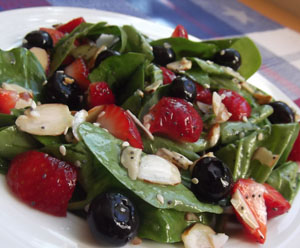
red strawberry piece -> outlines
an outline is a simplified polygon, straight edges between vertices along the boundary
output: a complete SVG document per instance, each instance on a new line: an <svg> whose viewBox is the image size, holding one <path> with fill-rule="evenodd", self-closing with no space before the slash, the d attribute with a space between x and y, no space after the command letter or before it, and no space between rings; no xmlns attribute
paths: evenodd
<svg viewBox="0 0 300 248"><path fill-rule="evenodd" d="M232 115L229 120L234 121L239 121L243 120L243 117L249 117L251 114L251 107L249 103L240 95L237 92L225 89L220 89L217 94L225 96L225 97L222 101L222 102L225 106L227 109Z"/></svg>
<svg viewBox="0 0 300 248"><path fill-rule="evenodd" d="M175 73L165 67L160 67L161 71L162 69L163 77L163 84L170 84L176 77Z"/></svg>
<svg viewBox="0 0 300 248"><path fill-rule="evenodd" d="M64 33L61 32L55 29L49 28L40 28L40 30L47 32L51 37L53 42L53 46L55 46L58 41L64 36Z"/></svg>
<svg viewBox="0 0 300 248"><path fill-rule="evenodd" d="M41 152L35 151L29 151L16 156L12 161L7 176L7 181L8 185L12 191L19 199L32 207L44 212L57 216L66 216L67 206L72 195L76 184L77 176L76 168L69 164Z"/></svg>
<svg viewBox="0 0 300 248"><path fill-rule="evenodd" d="M202 131L203 124L200 116L193 106L183 99L170 97L163 97L155 106L151 108L149 113L144 116L144 124L146 128L148 128L151 133L157 133L168 137L174 140L185 142L194 142L198 140Z"/></svg>
<svg viewBox="0 0 300 248"><path fill-rule="evenodd" d="M82 58L78 58L65 68L65 74L66 74L71 77L74 78L79 85L82 90L87 90L90 84L90 82L88 79L88 74L89 72L87 67L83 59Z"/></svg>
<svg viewBox="0 0 300 248"><path fill-rule="evenodd" d="M139 132L133 120L125 110L118 106L113 104L109 104L107 105L102 105L103 109L98 116L97 121L100 125L102 127L106 129L113 135L117 138L122 139L120 140L128 141L131 146L138 148L143 149L143 145L141 137Z"/></svg>
<svg viewBox="0 0 300 248"><path fill-rule="evenodd" d="M268 184L265 183L264 185L265 187L264 198L267 209L267 215L268 219L273 218L277 216L281 215L285 213L289 210L291 206L290 204L278 191Z"/></svg>
<svg viewBox="0 0 300 248"><path fill-rule="evenodd" d="M184 27L185 26L179 25L178 24L172 34L172 37L180 37L188 39L188 33Z"/></svg>
<svg viewBox="0 0 300 248"><path fill-rule="evenodd" d="M251 238L260 243L264 243L266 239L267 225L267 212L264 197L265 188L264 185L258 183L251 179L239 179L235 184L233 188L233 193L231 201L235 212L238 219L244 227L247 232L249 233Z"/></svg>
<svg viewBox="0 0 300 248"><path fill-rule="evenodd" d="M205 88L199 84L197 83L195 83L196 87L196 91L197 93L196 97L196 101L199 101L206 104L212 104L212 95L210 90L206 88Z"/></svg>
<svg viewBox="0 0 300 248"><path fill-rule="evenodd" d="M9 90L1 89L0 87L0 113L9 114L10 114L11 109L12 109L15 107L16 103L17 102L19 98L19 94L17 92Z"/></svg>
<svg viewBox="0 0 300 248"><path fill-rule="evenodd" d="M63 62L62 63L63 66L67 66L71 64L75 59L72 55L67 55Z"/></svg>
<svg viewBox="0 0 300 248"><path fill-rule="evenodd" d="M61 32L65 33L69 33L71 32L78 26L82 23L86 22L85 21L83 17L80 17L76 18L64 24L58 26L55 28Z"/></svg>
<svg viewBox="0 0 300 248"><path fill-rule="evenodd" d="M298 136L293 146L291 153L289 155L288 160L298 162L299 168L300 166L300 131L298 135Z"/></svg>
<svg viewBox="0 0 300 248"><path fill-rule="evenodd" d="M114 104L115 102L115 98L113 93L106 82L96 82L89 85L89 93L88 97L89 107L91 108L99 105L110 104Z"/></svg>

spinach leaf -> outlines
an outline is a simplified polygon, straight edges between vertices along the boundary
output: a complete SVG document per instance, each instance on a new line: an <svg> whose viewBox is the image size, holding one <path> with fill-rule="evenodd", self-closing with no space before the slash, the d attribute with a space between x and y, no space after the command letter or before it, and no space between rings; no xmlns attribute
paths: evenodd
<svg viewBox="0 0 300 248"><path fill-rule="evenodd" d="M24 48L14 48L13 50L7 51L0 50L0 87L4 83L12 84L16 84L33 92L35 100L41 100L41 93L43 85L46 79L46 76L44 70L35 55L28 50Z"/></svg>
<svg viewBox="0 0 300 248"><path fill-rule="evenodd" d="M150 61L154 60L153 59L153 54L151 45L149 44L143 35L132 26L128 25L124 25L123 28L127 35L127 42L125 50L125 52L133 52L140 53L144 54L146 58Z"/></svg>
<svg viewBox="0 0 300 248"><path fill-rule="evenodd" d="M206 140L202 138L200 138L197 142L193 143L182 143L170 140L170 139L162 137L156 136L154 136L154 140L150 140L149 138L142 136L143 140L144 148L145 153L155 154L159 148L166 148L172 151L178 152L179 153L183 155L193 161L197 160L200 156L196 153L202 151L206 149L208 145Z"/></svg>
<svg viewBox="0 0 300 248"><path fill-rule="evenodd" d="M126 99L127 99L131 96L138 90L143 90L144 88L145 75L144 70L144 64L143 64L139 66L129 79L122 89L119 95L118 100L119 103L124 103Z"/></svg>
<svg viewBox="0 0 300 248"><path fill-rule="evenodd" d="M0 127L10 126L15 124L16 117L15 116L10 114L6 114L0 113Z"/></svg>
<svg viewBox="0 0 300 248"><path fill-rule="evenodd" d="M96 68L89 74L89 79L93 82L105 81L114 92L114 93L120 91L120 95L125 88L126 83L137 69L143 64L145 60L145 55L138 53L127 53L119 56L111 56L106 59Z"/></svg>
<svg viewBox="0 0 300 248"><path fill-rule="evenodd" d="M39 143L42 143L40 144L44 146L59 145L59 146L64 143L65 143L65 140L63 135L59 136L46 136L36 135L31 136L36 139Z"/></svg>
<svg viewBox="0 0 300 248"><path fill-rule="evenodd" d="M235 38L216 40L212 40L204 41L203 43L216 45L219 49L217 50L220 50L228 48L232 48L236 50L240 53L242 63L238 71L241 75L247 79L248 78L256 72L259 68L261 64L261 57L260 53L258 49L252 40L247 37L237 37L239 38Z"/></svg>
<svg viewBox="0 0 300 248"><path fill-rule="evenodd" d="M136 116L138 116L140 110L142 105L142 98L141 94L137 91L136 91L123 103L121 107L126 110L128 109L129 110Z"/></svg>
<svg viewBox="0 0 300 248"><path fill-rule="evenodd" d="M39 144L32 137L32 136L26 133L20 131L15 127L17 126L10 126L0 131L0 157L8 160L12 159L17 155L23 152L25 152L29 150L35 149L39 147Z"/></svg>
<svg viewBox="0 0 300 248"><path fill-rule="evenodd" d="M287 124L275 124L271 125L271 134L262 142L261 146L266 148L274 154L279 155L280 158L286 149L294 140L297 135L299 131L299 123L289 123ZM249 176L253 178L258 182L262 183L266 181L274 168L278 162L271 167L262 164L257 160L251 160L249 172Z"/></svg>
<svg viewBox="0 0 300 248"><path fill-rule="evenodd" d="M97 30L101 29L106 23L104 22L100 22L95 24L87 23L83 23L81 24L77 27L69 34L65 35L64 37L60 39L54 48L54 50L50 66L50 70L49 74L50 76L54 73L74 47L74 43L76 39L82 37L87 36L90 34L94 35L96 31Z"/></svg>
<svg viewBox="0 0 300 248"><path fill-rule="evenodd" d="M207 85L210 85L210 79L208 73L204 71L198 66L193 65L191 69L186 71L185 74L188 77L194 81L195 81L204 87Z"/></svg>
<svg viewBox="0 0 300 248"><path fill-rule="evenodd" d="M298 168L298 164L295 162L290 161L283 164L282 164L272 171L272 172L267 180L268 185L269 184L281 193L284 197L286 199L291 203L296 195L298 190L297 186L297 182L299 177Z"/></svg>
<svg viewBox="0 0 300 248"><path fill-rule="evenodd" d="M120 164L121 145L123 141L117 139L107 132L89 123L84 123L79 126L79 132L84 142L101 164L122 184L142 199L155 207L165 209L174 209L179 211L198 212L206 212L221 213L223 209L219 206L211 204L199 202L191 191L181 184L174 186L167 186L151 184L138 180L132 180L128 177L126 169ZM164 199L164 204L160 203L157 199L157 194L161 194Z"/></svg>
<svg viewBox="0 0 300 248"><path fill-rule="evenodd" d="M8 171L9 166L9 162L5 160L2 158L0 158L0 174L6 175Z"/></svg>
<svg viewBox="0 0 300 248"><path fill-rule="evenodd" d="M197 42L193 41L183 38L179 37L175 38L170 37L172 38L167 38L163 39L155 40L150 43L152 46L156 45L163 46L165 43L170 45L174 51L176 55L176 59L178 60L183 57L196 57L204 59L207 59L212 57L218 49L218 47L214 44L210 44L202 42Z"/></svg>

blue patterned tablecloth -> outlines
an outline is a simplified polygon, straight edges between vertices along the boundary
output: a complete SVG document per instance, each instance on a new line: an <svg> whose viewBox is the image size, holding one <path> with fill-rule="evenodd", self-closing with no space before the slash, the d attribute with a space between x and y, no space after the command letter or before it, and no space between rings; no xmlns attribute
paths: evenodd
<svg viewBox="0 0 300 248"><path fill-rule="evenodd" d="M4 10L37 6L72 6L98 9L122 13L147 19L167 26L174 27L178 24L182 24L187 29L188 33L203 39L241 35L247 35L255 41L261 51L263 59L263 63L260 70L261 74L277 86L300 106L300 34L267 18L247 7L238 1L234 0L211 0L207 1L199 0L97 0L6 0L0 0L0 10Z"/></svg>

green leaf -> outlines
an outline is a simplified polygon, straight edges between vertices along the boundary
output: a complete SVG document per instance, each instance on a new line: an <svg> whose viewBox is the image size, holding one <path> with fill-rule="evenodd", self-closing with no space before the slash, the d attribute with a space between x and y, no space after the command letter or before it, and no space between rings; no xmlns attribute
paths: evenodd
<svg viewBox="0 0 300 248"><path fill-rule="evenodd" d="M272 171L272 172L267 180L268 185L269 184L281 193L285 199L286 199L291 203L296 195L298 190L297 185L298 173L297 175L298 169L298 164L295 162L290 161L283 164L282 164Z"/></svg>
<svg viewBox="0 0 300 248"><path fill-rule="evenodd" d="M218 40L212 40L204 41L204 43L217 45L216 46L220 49L217 50L227 49L225 48L231 48L235 49L240 53L241 57L241 61L242 63L238 71L241 75L247 79L252 75L260 68L261 62L262 61L260 53L258 49L252 40L247 37L240 37L238 38L234 38Z"/></svg>
<svg viewBox="0 0 300 248"><path fill-rule="evenodd" d="M0 174L2 174L6 175L8 171L9 166L9 162L1 158L0 159Z"/></svg>
<svg viewBox="0 0 300 248"><path fill-rule="evenodd" d="M28 134L20 131L15 127L17 126L10 126L0 131L0 157L8 160L12 159L17 155L26 151L38 148L39 144Z"/></svg>
<svg viewBox="0 0 300 248"><path fill-rule="evenodd" d="M293 142L299 131L299 123L289 123L287 124L275 124L271 125L271 134L264 141L261 146L266 148L274 154L279 155L280 158L288 146ZM276 164L271 167L262 164L257 160L252 160L250 167L250 176L258 182L262 183L266 181L271 173Z"/></svg>
<svg viewBox="0 0 300 248"><path fill-rule="evenodd" d="M112 175L129 190L130 190L142 199L155 207L165 209L174 209L179 211L198 212L206 212L221 213L223 209L219 206L211 204L199 202L191 191L181 184L174 186L167 186L151 184L138 180L132 180L128 177L126 169L120 164L121 145L123 141L117 139L103 129L95 127L95 126L89 123L84 123L79 126L79 133L86 145L104 167L109 170ZM157 194L161 194L164 199L164 204L160 203L157 199Z"/></svg>
<svg viewBox="0 0 300 248"><path fill-rule="evenodd" d="M16 84L22 87L32 91L36 100L40 100L42 88L46 78L45 72L40 63L35 56L35 55L28 50L24 48L14 48L13 50L7 51L0 50L0 87L4 83L12 84Z"/></svg>
<svg viewBox="0 0 300 248"><path fill-rule="evenodd" d="M65 35L64 37L60 39L54 48L54 50L51 61L49 74L50 76L54 73L74 47L74 43L76 39L82 37L90 35L94 35L95 33L99 32L106 23L104 22L100 22L95 24L87 23L83 23L81 24L77 27L69 34Z"/></svg>
<svg viewBox="0 0 300 248"><path fill-rule="evenodd" d="M137 69L143 64L145 60L145 56L143 54L135 53L128 53L118 56L113 56L109 57L102 62L101 65L94 69L89 75L89 79L93 82L105 81L114 92L123 91L126 83Z"/></svg>
<svg viewBox="0 0 300 248"><path fill-rule="evenodd" d="M144 54L149 61L152 61L153 59L153 54L151 45L149 44L143 35L132 26L128 25L124 25L123 28L127 35L127 42L125 52L133 52L140 53Z"/></svg>
<svg viewBox="0 0 300 248"><path fill-rule="evenodd" d="M155 40L150 43L152 46L157 45L163 46L166 43L170 45L174 51L176 55L176 59L178 60L183 57L196 57L200 58L205 59L211 58L218 49L218 47L214 44L210 44L202 42L197 42L186 39L184 38L178 37L176 38L167 38L163 39Z"/></svg>
<svg viewBox="0 0 300 248"><path fill-rule="evenodd" d="M197 160L200 157L196 152L204 151L207 146L207 141L201 137L197 142L193 143L182 143L170 140L170 139L162 137L156 136L154 136L154 140L150 140L149 138L143 136L144 151L147 153L151 154L155 154L159 148L166 148L172 151L178 152L179 153L183 155L189 159L193 161Z"/></svg>
<svg viewBox="0 0 300 248"><path fill-rule="evenodd" d="M135 91L133 95L132 95L123 103L121 107L126 110L128 109L129 110L136 116L138 116L140 110L142 105L142 97L138 91Z"/></svg>

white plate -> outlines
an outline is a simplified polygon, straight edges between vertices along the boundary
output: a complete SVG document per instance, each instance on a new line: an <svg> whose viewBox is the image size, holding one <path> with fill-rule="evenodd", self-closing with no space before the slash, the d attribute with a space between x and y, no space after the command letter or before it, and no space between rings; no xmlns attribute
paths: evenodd
<svg viewBox="0 0 300 248"><path fill-rule="evenodd" d="M51 216L38 211L24 205L11 195L6 185L5 177L0 176L0 195L1 199L0 208L0 247L19 248L60 248L79 247L84 248L99 247L90 235L88 227L85 221L69 213L67 218L60 218ZM144 33L153 38L159 38L171 36L172 30L166 27L144 20L137 18L114 13L89 9L62 7L40 7L1 12L0 15L0 32L1 36L0 45L0 49L9 49L20 44L25 34L42 26L47 27L60 22L64 22L76 17L83 16L87 21L91 22L106 21L111 24L131 24ZM272 248L285 247L294 248L299 247L300 237L300 195L299 193L289 213L269 221L268 226L268 233L267 240L264 246ZM278 89L259 74L257 74L250 79L250 81L272 95L276 98L285 101L299 111L296 105L285 95ZM247 242L242 235L237 235L229 239L225 246L229 248L236 247L243 248L258 247L258 244ZM165 248L184 247L181 245L162 245L157 243L144 241L140 246L127 245L126 247L152 248L157 247Z"/></svg>

